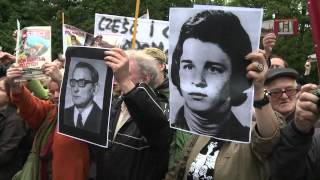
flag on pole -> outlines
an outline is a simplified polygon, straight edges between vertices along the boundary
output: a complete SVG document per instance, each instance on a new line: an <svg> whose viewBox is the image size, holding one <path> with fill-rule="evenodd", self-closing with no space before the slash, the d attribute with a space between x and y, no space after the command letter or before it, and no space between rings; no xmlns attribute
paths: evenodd
<svg viewBox="0 0 320 180"><path fill-rule="evenodd" d="M149 12L147 8L147 12L138 18L143 19L150 19L149 14Z"/></svg>
<svg viewBox="0 0 320 180"><path fill-rule="evenodd" d="M317 59L318 71L319 76L320 74L320 1L318 0L309 0L308 2L308 6L311 23L312 33L314 44L314 48L316 55Z"/></svg>
<svg viewBox="0 0 320 180"><path fill-rule="evenodd" d="M20 22L17 18L16 22L17 20L17 29L16 44L15 52L16 56L16 59L18 59L18 56L19 52L18 51L20 47L21 32L20 30L21 28Z"/></svg>

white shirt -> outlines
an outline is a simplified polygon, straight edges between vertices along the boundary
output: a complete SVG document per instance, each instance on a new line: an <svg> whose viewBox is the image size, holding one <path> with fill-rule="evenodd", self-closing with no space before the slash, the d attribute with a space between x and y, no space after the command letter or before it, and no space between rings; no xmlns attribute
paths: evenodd
<svg viewBox="0 0 320 180"><path fill-rule="evenodd" d="M121 110L118 120L115 131L113 139L115 139L116 134L117 134L120 129L130 117L129 111L128 110L124 102L122 102L121 106Z"/></svg>
<svg viewBox="0 0 320 180"><path fill-rule="evenodd" d="M82 122L83 126L84 126L87 119L89 115L93 108L93 103L91 103L90 107L89 105L86 109L85 108L81 114L78 109L75 106L74 109L74 123L75 127L77 126L77 122L78 114L80 113L82 117Z"/></svg>

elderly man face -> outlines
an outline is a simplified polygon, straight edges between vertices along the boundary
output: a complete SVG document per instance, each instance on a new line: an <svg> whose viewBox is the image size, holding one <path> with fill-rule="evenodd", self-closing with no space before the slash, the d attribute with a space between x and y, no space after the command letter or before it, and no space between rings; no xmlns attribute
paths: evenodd
<svg viewBox="0 0 320 180"><path fill-rule="evenodd" d="M73 73L72 80L71 78L70 82L72 89L72 97L74 104L77 108L84 108L88 106L89 104L93 102L94 93L95 93L96 84L92 80L92 75L89 69L87 68L76 68Z"/></svg>
<svg viewBox="0 0 320 180"><path fill-rule="evenodd" d="M134 84L140 83L138 82L143 82L147 84L152 88L158 87L159 83L156 78L159 74L159 70L158 72L156 61L153 58L142 51L140 50L129 50L125 52L128 54L129 62L129 71L128 69L130 81L131 80Z"/></svg>
<svg viewBox="0 0 320 180"><path fill-rule="evenodd" d="M130 80L135 84L139 82L141 78L140 74L141 74L138 69L137 64L135 60L129 60L129 72Z"/></svg>
<svg viewBox="0 0 320 180"><path fill-rule="evenodd" d="M143 82L147 84L149 84L151 78L149 74L148 76L148 73L145 72L145 73L139 69L139 67L136 61L134 60L130 60L129 63L129 72L130 80L135 84L140 83L138 82Z"/></svg>
<svg viewBox="0 0 320 180"><path fill-rule="evenodd" d="M297 91L298 93L296 80L293 79L289 77L279 77L271 82L267 85L267 89L270 93L270 99L269 99L273 109L281 114L285 117L287 117L295 110L295 106L297 99Z"/></svg>
<svg viewBox="0 0 320 180"><path fill-rule="evenodd" d="M285 68L286 66L284 60L280 58L271 58L271 68L270 66L271 70L273 68Z"/></svg>

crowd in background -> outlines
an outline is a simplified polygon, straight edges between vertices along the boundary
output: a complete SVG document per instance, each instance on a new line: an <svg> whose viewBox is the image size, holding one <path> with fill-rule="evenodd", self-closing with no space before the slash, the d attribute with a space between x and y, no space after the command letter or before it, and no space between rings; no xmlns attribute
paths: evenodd
<svg viewBox="0 0 320 180"><path fill-rule="evenodd" d="M46 180L52 179L56 180L117 179L121 180L132 179L142 180L171 179L255 180L280 179L320 179L320 137L317 123L319 116L319 97L314 93L318 86L313 84L307 84L310 73L311 64L309 60L305 63L305 73L300 74L286 63L285 58L271 53L276 42L276 35L272 33L262 38L262 50L251 52L244 58L248 62L245 75L254 85L254 119L251 131L251 142L247 144L223 141L208 137L191 134L183 131L171 129L168 121L169 107L169 84L167 64L167 55L157 48L146 48L142 50L123 50L119 48L113 48L105 52L105 64L112 69L114 76L112 105L110 119L111 145L107 150L57 133L57 121L60 87L63 77L64 59L61 57L44 65L41 71L51 78L45 81L31 80L24 82L15 81L22 75L22 69L15 62L15 56L9 53L0 51L0 180L19 179ZM196 159L207 156L200 167Z"/></svg>

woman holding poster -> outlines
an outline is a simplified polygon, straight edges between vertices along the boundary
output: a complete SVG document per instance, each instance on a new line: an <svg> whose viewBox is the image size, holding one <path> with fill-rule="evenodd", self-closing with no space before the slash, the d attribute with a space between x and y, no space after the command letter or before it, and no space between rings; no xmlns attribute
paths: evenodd
<svg viewBox="0 0 320 180"><path fill-rule="evenodd" d="M243 92L251 86L251 82L246 78L246 68L250 61L245 60L245 56L252 51L250 39L247 33L242 26L237 16L229 12L219 11L203 11L188 19L182 26L177 44L174 50L172 57L171 74L172 82L177 88L184 100L184 104L178 111L175 122L172 126L199 134L240 141L248 141L250 129L242 125L231 110L231 106L238 106L245 102L248 96Z"/></svg>

